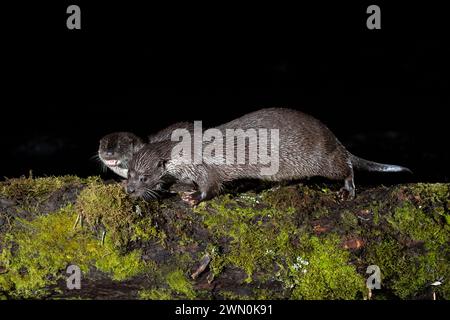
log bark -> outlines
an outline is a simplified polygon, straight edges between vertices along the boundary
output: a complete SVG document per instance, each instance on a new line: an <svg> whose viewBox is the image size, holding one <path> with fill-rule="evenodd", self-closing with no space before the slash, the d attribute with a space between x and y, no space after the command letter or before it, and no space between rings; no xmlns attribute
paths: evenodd
<svg viewBox="0 0 450 320"><path fill-rule="evenodd" d="M106 183L97 178L55 177L10 179L1 183L0 198L0 297L11 299L32 298L131 299L426 299L449 299L450 285L441 279L450 275L450 184L410 184L389 186L359 187L355 200L341 201L337 195L339 186L320 182L274 186L258 183L242 188L231 188L223 194L194 208L181 201L178 193L166 194L160 199L148 202L128 198L118 183ZM66 267L71 264L82 265L81 289L68 290ZM368 290L366 281L369 276L366 272L369 265L377 265L380 270L381 289ZM22 255L30 251L29 261ZM441 285L430 285L441 280Z"/></svg>

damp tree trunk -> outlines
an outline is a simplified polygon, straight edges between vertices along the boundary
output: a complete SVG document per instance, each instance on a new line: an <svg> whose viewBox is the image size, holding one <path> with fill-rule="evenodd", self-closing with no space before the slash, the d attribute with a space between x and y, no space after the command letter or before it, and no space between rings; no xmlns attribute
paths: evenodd
<svg viewBox="0 0 450 320"><path fill-rule="evenodd" d="M338 185L325 183L278 185L255 184L245 188L233 187L214 199L193 208L184 203L176 192L162 196L159 200L146 202L128 198L117 181L106 183L98 178L49 177L11 179L0 183L0 298L163 299L433 299L448 299L450 295L449 281L440 281L450 274L450 215L449 184L409 184L389 186L359 187L355 200L341 201L337 197ZM381 289L367 290L367 268L371 265L379 266ZM80 289L68 289L67 283L76 283L74 274L67 274L67 268L73 264L81 269Z"/></svg>

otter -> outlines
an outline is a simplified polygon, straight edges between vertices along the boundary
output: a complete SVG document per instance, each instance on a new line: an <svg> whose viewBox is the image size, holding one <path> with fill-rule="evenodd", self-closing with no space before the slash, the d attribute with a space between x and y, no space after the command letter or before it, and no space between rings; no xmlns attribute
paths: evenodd
<svg viewBox="0 0 450 320"><path fill-rule="evenodd" d="M105 166L123 178L127 178L128 164L131 159L133 154L141 149L144 145L163 141L170 140L171 134L175 129L184 128L188 130L193 130L193 126L192 123L186 122L178 122L163 129L154 134L148 136L148 140L146 142L135 134L130 132L117 132L106 135L100 140L98 152L98 157Z"/></svg>
<svg viewBox="0 0 450 320"><path fill-rule="evenodd" d="M141 138L130 132L115 132L105 136L100 140L98 152L98 157L105 166L120 176L126 178L128 171L128 164L133 154L142 148L145 144Z"/></svg>
<svg viewBox="0 0 450 320"><path fill-rule="evenodd" d="M351 199L355 197L354 169L384 172L411 172L408 168L396 165L378 163L360 158L351 154L325 125L315 118L300 111L282 108L269 108L253 112L217 127L220 132L227 132L227 129L235 129L237 139L246 137L244 130L262 128L278 129L279 134L278 143L278 171L270 175L261 175L262 163L218 163L210 157L203 155L201 163L186 162L172 156L172 150L180 142L172 141L162 141L144 147L134 154L130 162L126 190L132 197L150 197L168 181L180 181L192 183L197 190L183 195L182 199L192 205L211 198L220 193L223 183L238 179L264 179L274 181L296 180L315 176L319 176L335 180L344 180L344 186L340 191L347 198ZM245 157L249 156L249 144L245 144ZM236 151L236 140L232 140Z"/></svg>

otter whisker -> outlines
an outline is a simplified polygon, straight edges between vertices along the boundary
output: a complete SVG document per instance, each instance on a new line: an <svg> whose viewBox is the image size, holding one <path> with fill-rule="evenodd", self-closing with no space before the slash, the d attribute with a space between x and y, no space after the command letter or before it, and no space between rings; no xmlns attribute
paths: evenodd
<svg viewBox="0 0 450 320"><path fill-rule="evenodd" d="M146 192L145 191L142 195L142 198L147 201L150 200L151 200L151 196Z"/></svg>
<svg viewBox="0 0 450 320"><path fill-rule="evenodd" d="M99 164L101 172L104 173L107 171L108 167L107 167L98 153L95 154L89 158L91 161L95 161Z"/></svg>
<svg viewBox="0 0 450 320"><path fill-rule="evenodd" d="M99 152L97 152L88 159L93 160L101 161L101 159L98 153Z"/></svg>
<svg viewBox="0 0 450 320"><path fill-rule="evenodd" d="M156 195L151 191L153 190L146 190L143 195L143 197L146 201L147 200L157 199Z"/></svg>
<svg viewBox="0 0 450 320"><path fill-rule="evenodd" d="M156 191L155 191L151 189L147 188L145 192L149 194L155 199L157 199L159 196Z"/></svg>
<svg viewBox="0 0 450 320"><path fill-rule="evenodd" d="M158 198L158 195L155 191L151 190L150 189L150 193L156 198L154 199Z"/></svg>
<svg viewBox="0 0 450 320"><path fill-rule="evenodd" d="M142 199L146 200L144 201L148 201L152 200L151 196L146 193L145 193L142 195Z"/></svg>
<svg viewBox="0 0 450 320"><path fill-rule="evenodd" d="M148 195L152 197L153 197L153 195L150 189L145 189L144 194Z"/></svg>

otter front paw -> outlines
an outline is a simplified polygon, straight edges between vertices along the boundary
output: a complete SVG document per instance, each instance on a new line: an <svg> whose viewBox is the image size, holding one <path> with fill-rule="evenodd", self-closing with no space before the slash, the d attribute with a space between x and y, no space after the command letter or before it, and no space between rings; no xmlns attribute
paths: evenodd
<svg viewBox="0 0 450 320"><path fill-rule="evenodd" d="M195 206L202 201L202 199L201 192L197 191L193 191L191 192L185 192L181 193L181 199L185 202L192 206Z"/></svg>

